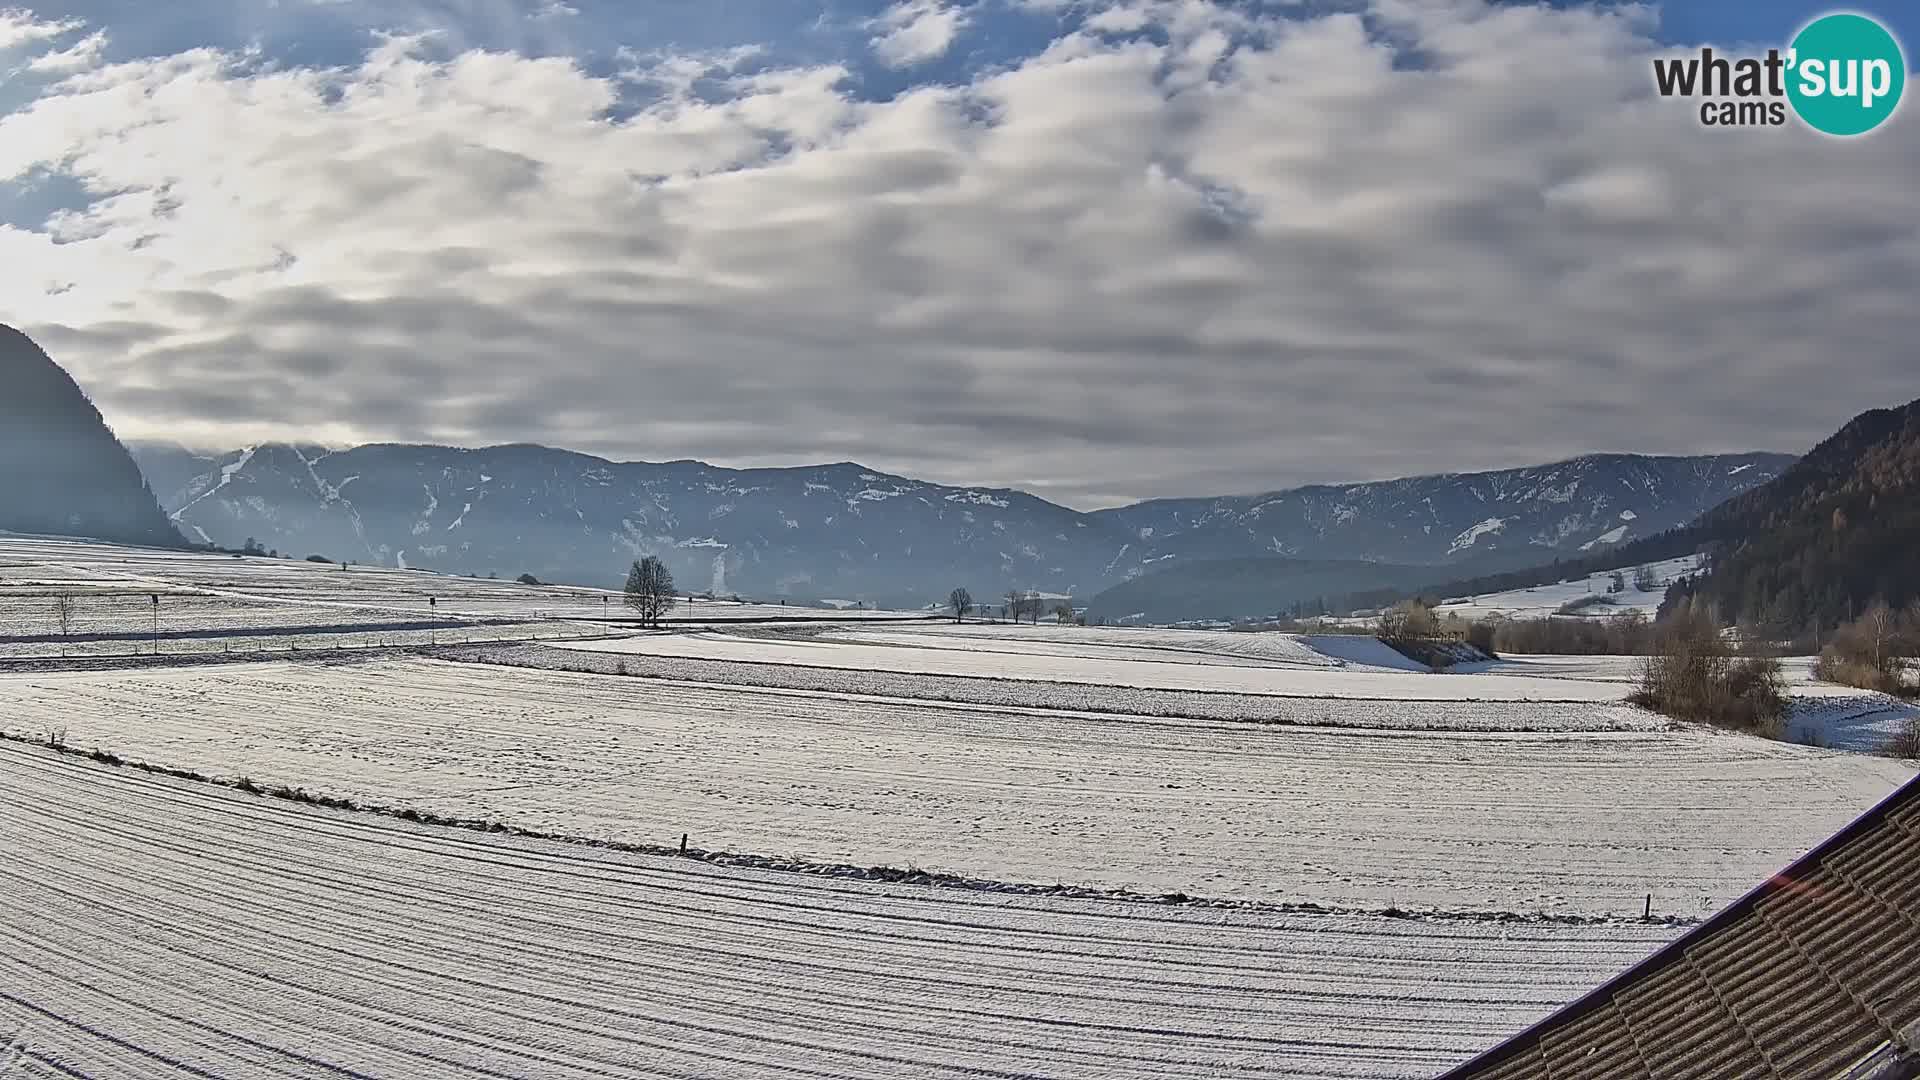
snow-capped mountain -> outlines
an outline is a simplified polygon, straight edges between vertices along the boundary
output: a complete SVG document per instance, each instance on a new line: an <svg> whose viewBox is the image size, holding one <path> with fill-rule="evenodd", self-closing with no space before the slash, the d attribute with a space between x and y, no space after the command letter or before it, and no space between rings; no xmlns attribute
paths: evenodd
<svg viewBox="0 0 1920 1080"><path fill-rule="evenodd" d="M1126 533L1135 550L1167 562L1262 555L1417 564L1481 561L1495 555L1533 562L1557 553L1589 552L1687 524L1718 503L1774 477L1797 459L1789 454L1753 453L1680 458L1600 453L1542 466L1477 473L1445 474L1342 486L1312 486L1252 496L1155 500L1093 514Z"/></svg>
<svg viewBox="0 0 1920 1080"><path fill-rule="evenodd" d="M471 449L373 444L339 452L281 444L216 456L195 455L175 447L143 445L136 451L163 500L189 537L235 547L250 537L283 553L510 577L526 572L547 581L616 585L639 554L661 555L684 588L755 596L926 603L965 585L983 598L1010 585L1067 592L1096 586L1119 547L1107 529L1082 514L1016 491L941 486L876 472L851 463L780 469L730 470L696 462L620 463L561 450L526 445Z"/></svg>
<svg viewBox="0 0 1920 1080"><path fill-rule="evenodd" d="M506 577L528 572L544 580L617 585L629 560L643 553L663 556L683 586L752 596L873 601L893 605L938 603L953 586L967 586L983 603L1013 586L1083 596L1142 574L1190 561L1267 556L1430 564L1510 559L1513 565L1607 545L1686 523L1722 499L1773 477L1793 458L1771 454L1691 458L1595 456L1547 466L1201 500L1160 500L1084 514L1017 491L941 486L847 464L737 471L694 462L624 463L532 445L464 449L376 444L336 452L276 443L214 456L148 443L132 448L162 501L189 538L236 548L248 538L286 553Z"/></svg>

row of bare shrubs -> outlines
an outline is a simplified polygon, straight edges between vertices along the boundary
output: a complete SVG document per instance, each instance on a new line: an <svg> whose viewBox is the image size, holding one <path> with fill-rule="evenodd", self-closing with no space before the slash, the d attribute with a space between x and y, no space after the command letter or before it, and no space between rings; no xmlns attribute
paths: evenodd
<svg viewBox="0 0 1920 1080"><path fill-rule="evenodd" d="M1501 619L1488 624L1496 648L1504 653L1571 655L1649 655L1654 651L1655 639L1653 625L1641 611L1632 610L1607 618L1563 618Z"/></svg>

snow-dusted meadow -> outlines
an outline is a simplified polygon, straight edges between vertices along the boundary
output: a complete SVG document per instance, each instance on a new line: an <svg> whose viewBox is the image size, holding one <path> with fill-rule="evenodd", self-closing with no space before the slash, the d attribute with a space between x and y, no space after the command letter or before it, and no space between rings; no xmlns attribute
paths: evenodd
<svg viewBox="0 0 1920 1080"><path fill-rule="evenodd" d="M1630 915L1651 891L1659 911L1700 916L1731 899L1857 814L1914 772L1902 763L1725 735L1683 732L1405 730L1389 726L1394 710L1420 711L1426 702L1333 701L1328 709L1380 710L1383 727L1285 727L998 708L412 660L339 665L257 664L234 668L49 673L0 679L0 710L10 731L31 735L16 718L58 716L69 744L213 774L567 835L664 844L687 832L706 847L832 863L909 866L987 879L1367 907ZM1451 707L1488 726L1508 703Z"/></svg>
<svg viewBox="0 0 1920 1080"><path fill-rule="evenodd" d="M1619 701L1625 692L1613 684L1495 674L1455 677L1353 663L1277 634L1267 645L1286 657L1211 656L1119 646L1113 656L1097 646L1072 646L1030 635L1030 628L992 627L1001 634L991 639L960 636L961 648L947 647L950 638L931 625L902 635L744 635L732 633L665 633L563 644L568 650L838 669L1258 695L1368 699L1483 701ZM1371 642L1367 651L1389 652Z"/></svg>
<svg viewBox="0 0 1920 1080"><path fill-rule="evenodd" d="M156 635L162 652L180 654L436 644L452 641L496 641L590 635L607 632L596 620L627 617L620 594L601 590L467 578L391 568L310 563L305 561L123 547L76 540L0 536L0 659L72 656L122 656L153 651ZM900 618L911 613L827 609L702 599L683 601L671 615L677 620ZM63 625L55 610L60 596L71 599L71 618Z"/></svg>
<svg viewBox="0 0 1920 1080"><path fill-rule="evenodd" d="M1472 621L1495 617L1540 618L1554 615L1567 605L1588 600L1600 601L1576 613L1584 617L1609 617L1635 611L1652 619L1672 582L1699 570L1699 556L1687 556L1649 564L1654 587L1644 592L1635 583L1637 567L1629 565L1618 568L1626 586L1623 592L1609 593L1614 571L1601 572L1550 585L1465 597L1450 597L1435 609L1440 616L1456 614L1462 619Z"/></svg>
<svg viewBox="0 0 1920 1080"><path fill-rule="evenodd" d="M904 1077L1207 1080L1223 1076L1429 1077L1551 1010L1669 939L1672 926L1517 924L1280 914L997 895L732 869L324 811L1 745L0 858L0 1037L22 1048L20 1076L173 1077L640 1078Z"/></svg>
<svg viewBox="0 0 1920 1080"><path fill-rule="evenodd" d="M306 807L0 741L0 1039L21 1039L24 1076L1022 1077L1429 1077L1571 999L1680 932L1635 920L1650 894L1656 915L1698 920L1745 891L1914 775L1916 763L1686 728L1628 705L1633 658L1512 657L1457 674L1429 674L1372 638L936 622L701 627L640 634L591 624L605 594L385 570L0 538L0 656L47 655L46 596L85 595L101 646L119 645L110 606L160 594L165 651L225 649L234 641L394 644L534 633L620 635L560 642L170 666L0 665L0 732L224 778L563 837L755 855L756 871ZM1815 683L1799 662L1790 667L1813 743L1862 746L1910 707ZM965 879L960 888L816 872L842 866L911 868ZM698 616L833 616L831 611L702 602ZM1057 882L1101 898L1034 895Z"/></svg>

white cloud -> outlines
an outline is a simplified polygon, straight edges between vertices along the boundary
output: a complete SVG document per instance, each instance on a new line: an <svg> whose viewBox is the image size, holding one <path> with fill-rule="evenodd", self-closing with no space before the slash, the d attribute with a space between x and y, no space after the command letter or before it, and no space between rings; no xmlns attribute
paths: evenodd
<svg viewBox="0 0 1920 1080"><path fill-rule="evenodd" d="M53 171L83 183L97 201L34 229L0 226L0 319L28 328L72 367L126 437L533 440L620 456L759 464L848 459L940 480L1025 485L1078 503L1518 463L1599 448L1657 451L1806 446L1862 407L1911 397L1920 247L1907 190L1920 158L1912 110L1867 139L1838 143L1796 128L1704 132L1687 106L1652 96L1642 15L1501 5L1395 6L1390 42L1350 13L1250 22L1234 10L1189 0L1148 7L1155 34L1087 31L963 86L919 88L883 103L861 100L841 67L743 69L744 57L633 57L623 75L599 79L569 61L475 52L441 59L419 38L397 38L349 69L311 70L210 51L104 66L68 77L0 124L0 184ZM608 116L642 82L649 105Z"/></svg>
<svg viewBox="0 0 1920 1080"><path fill-rule="evenodd" d="M903 68L919 65L944 56L967 23L966 12L946 0L898 0L873 22L880 32L874 36L871 43L877 57L889 67Z"/></svg>
<svg viewBox="0 0 1920 1080"><path fill-rule="evenodd" d="M56 20L43 20L29 10L21 8L0 8L0 52L56 39L84 28L84 22L78 19Z"/></svg>
<svg viewBox="0 0 1920 1080"><path fill-rule="evenodd" d="M99 66L108 40L105 31L95 31L65 49L42 53L31 59L27 66L29 70L43 74L68 74L87 70Z"/></svg>

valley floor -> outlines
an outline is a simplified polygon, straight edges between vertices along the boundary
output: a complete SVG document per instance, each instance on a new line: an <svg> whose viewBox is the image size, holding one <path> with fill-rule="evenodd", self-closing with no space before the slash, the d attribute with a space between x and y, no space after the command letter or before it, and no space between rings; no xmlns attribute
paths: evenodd
<svg viewBox="0 0 1920 1080"><path fill-rule="evenodd" d="M683 1077L1148 1078L1429 1076L1661 944L1671 927L1530 925L1268 914L984 895L747 871L407 824L387 817L314 809L0 743L0 1024L24 1054L14 1076L134 1079L184 1077Z"/></svg>
<svg viewBox="0 0 1920 1080"><path fill-rule="evenodd" d="M1627 705L1631 659L1515 657L1470 674L1428 675L1370 638L931 623L674 630L583 642L599 594L304 564L0 539L0 732L0 799L0 1076L124 1078L817 1077L1155 1078L1431 1076L1569 1001L1746 891L1912 777L1920 764L1850 752L1910 707L1793 677L1807 746L1690 728ZM111 764L111 755L265 789L286 787L389 811L331 810ZM84 591L95 651L123 651L119 661L57 659L83 642L49 623L48 598ZM160 593L164 656L127 659L129 623L153 616L148 590ZM515 643L446 646L437 629L409 629L429 595L432 615ZM316 617L331 622L289 659L226 658L248 634L300 645ZM401 820L403 810L507 832Z"/></svg>

